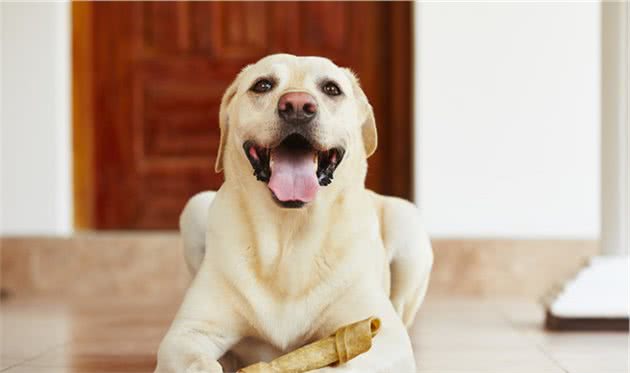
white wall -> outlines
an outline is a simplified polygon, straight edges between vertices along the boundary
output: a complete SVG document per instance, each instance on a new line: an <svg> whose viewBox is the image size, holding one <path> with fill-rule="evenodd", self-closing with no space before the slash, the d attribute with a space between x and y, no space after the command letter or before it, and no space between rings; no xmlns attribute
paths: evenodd
<svg viewBox="0 0 630 373"><path fill-rule="evenodd" d="M416 197L424 209L430 233L434 236L486 236L582 238L596 238L599 233L599 207L600 31L598 3L515 3L472 2L468 3L430 3L416 4L416 115L420 128L416 135Z"/></svg>
<svg viewBox="0 0 630 373"><path fill-rule="evenodd" d="M68 3L4 3L0 4L1 13L2 91L0 184L1 188L0 213L0 234L62 234L72 231L70 111L70 8Z"/></svg>

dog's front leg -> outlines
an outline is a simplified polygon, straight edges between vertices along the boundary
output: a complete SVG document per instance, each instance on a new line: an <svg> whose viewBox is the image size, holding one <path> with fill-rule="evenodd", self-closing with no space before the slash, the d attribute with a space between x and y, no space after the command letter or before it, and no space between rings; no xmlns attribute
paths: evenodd
<svg viewBox="0 0 630 373"><path fill-rule="evenodd" d="M238 319L234 310L225 300L230 298L230 294L224 291L210 273L202 268L188 291L173 323L160 345L155 373L221 373L223 369L217 360L242 338L242 320Z"/></svg>
<svg viewBox="0 0 630 373"><path fill-rule="evenodd" d="M357 298L350 299L342 305L334 307L333 314L326 329L331 329L375 315L381 319L381 329L374 338L372 347L365 353L346 363L333 368L325 368L317 372L336 373L346 372L351 373L416 373L415 361L408 333L402 321L395 311L386 295L376 295L369 292L357 293Z"/></svg>
<svg viewBox="0 0 630 373"><path fill-rule="evenodd" d="M402 319L404 324L409 327L413 321L426 293L433 261L433 254L430 242L425 230L422 217L418 208L412 204L401 199L390 197L381 197L383 211L381 225L385 247L391 251L391 292L390 297L395 309Z"/></svg>
<svg viewBox="0 0 630 373"><path fill-rule="evenodd" d="M155 373L222 373L223 369L217 360L239 339L235 336L231 336L208 330L207 322L180 320L175 322L161 343L158 354L158 362Z"/></svg>

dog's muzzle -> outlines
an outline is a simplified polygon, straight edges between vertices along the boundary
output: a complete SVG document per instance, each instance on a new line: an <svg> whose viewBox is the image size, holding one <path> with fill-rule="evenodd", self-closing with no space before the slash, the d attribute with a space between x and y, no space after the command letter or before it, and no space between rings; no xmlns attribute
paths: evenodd
<svg viewBox="0 0 630 373"><path fill-rule="evenodd" d="M315 199L317 193L320 187L329 185L333 180L334 172L342 160L345 153L344 148L338 147L322 150L318 150L307 138L300 134L293 133L282 140L279 145L271 148L259 146L253 141L246 141L243 146L246 155L254 171L254 175L259 181L267 183L274 199L280 206L291 208L301 207Z"/></svg>

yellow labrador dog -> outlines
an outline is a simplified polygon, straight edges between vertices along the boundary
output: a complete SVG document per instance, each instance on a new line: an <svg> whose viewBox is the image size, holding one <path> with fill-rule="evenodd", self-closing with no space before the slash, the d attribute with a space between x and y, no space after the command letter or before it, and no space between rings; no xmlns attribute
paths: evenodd
<svg viewBox="0 0 630 373"><path fill-rule="evenodd" d="M377 148L377 133L372 109L352 71L336 66L329 59L281 54L269 56L243 69L225 93L220 108L221 141L215 170L225 172L225 181L218 192L206 192L193 197L185 208L180 221L187 263L195 276L178 313L159 350L157 373L205 373L235 370L239 366L222 366L218 360L225 355L241 366L274 357L334 332L340 326L372 316L381 317L382 327L368 352L341 366L320 370L336 372L415 372L415 362L406 328L413 320L426 292L433 255L419 212L415 206L404 200L378 195L364 187L368 158Z"/></svg>

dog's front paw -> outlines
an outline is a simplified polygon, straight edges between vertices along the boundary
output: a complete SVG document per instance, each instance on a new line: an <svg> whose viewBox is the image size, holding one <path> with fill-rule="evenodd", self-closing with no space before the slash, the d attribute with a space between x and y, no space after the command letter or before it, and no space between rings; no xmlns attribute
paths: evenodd
<svg viewBox="0 0 630 373"><path fill-rule="evenodd" d="M199 358L194 362L186 369L186 373L223 373L223 369L221 365L220 365L218 361L209 359Z"/></svg>

